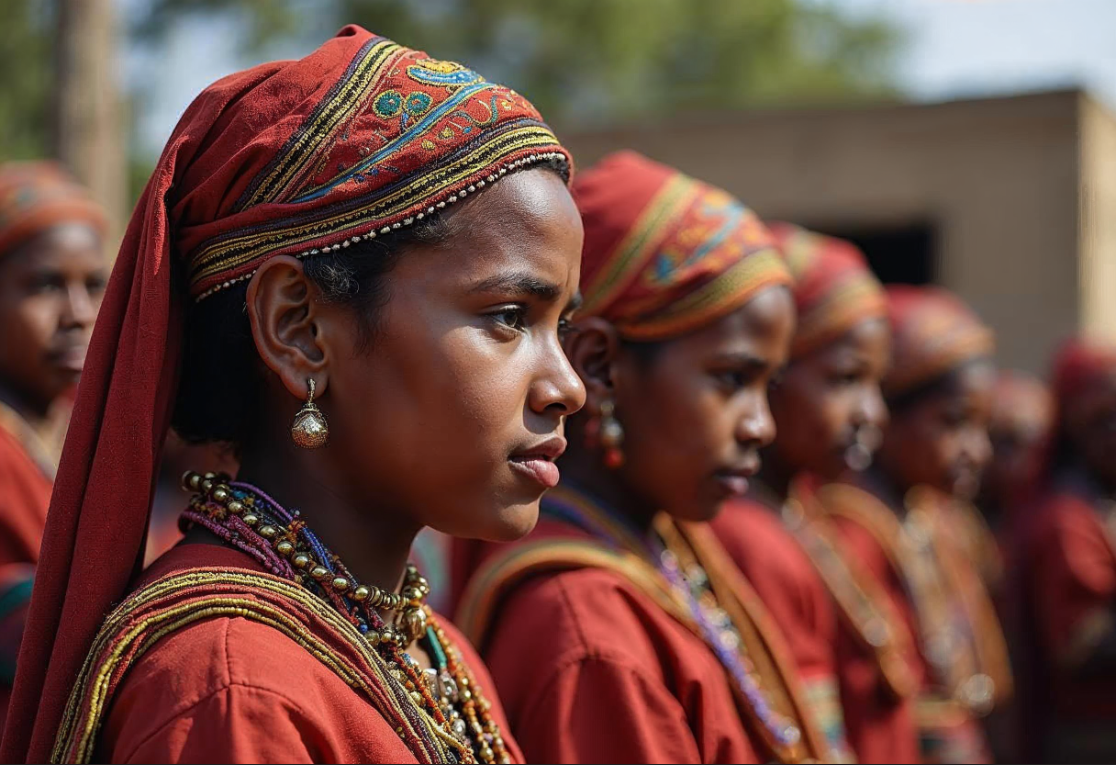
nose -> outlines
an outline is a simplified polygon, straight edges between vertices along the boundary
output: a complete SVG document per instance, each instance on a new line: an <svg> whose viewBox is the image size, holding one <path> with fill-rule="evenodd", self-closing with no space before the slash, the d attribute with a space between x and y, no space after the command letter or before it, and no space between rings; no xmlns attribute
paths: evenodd
<svg viewBox="0 0 1116 765"><path fill-rule="evenodd" d="M539 370L529 390L528 401L531 410L541 415L552 415L566 416L574 414L584 406L586 399L586 392L584 384L571 365L557 338L546 344L539 360Z"/></svg>
<svg viewBox="0 0 1116 765"><path fill-rule="evenodd" d="M966 455L973 465L982 470L991 460L993 455L991 442L987 428L979 427L974 427L965 442Z"/></svg>
<svg viewBox="0 0 1116 765"><path fill-rule="evenodd" d="M97 305L86 286L82 284L72 284L67 287L65 295L62 313L60 319L63 328L88 328L94 323L97 315Z"/></svg>
<svg viewBox="0 0 1116 765"><path fill-rule="evenodd" d="M889 413L878 384L871 384L864 387L857 399L853 414L853 425L858 429L866 427L874 427L881 430L886 427Z"/></svg>
<svg viewBox="0 0 1116 765"><path fill-rule="evenodd" d="M734 434L739 444L758 448L762 448L770 444L776 437L776 424L771 412L767 394L765 390L747 397L742 403L736 421Z"/></svg>

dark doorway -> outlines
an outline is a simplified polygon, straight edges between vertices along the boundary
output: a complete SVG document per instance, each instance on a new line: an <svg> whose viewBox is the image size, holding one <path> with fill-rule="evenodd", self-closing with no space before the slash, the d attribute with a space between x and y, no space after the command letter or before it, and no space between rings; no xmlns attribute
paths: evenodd
<svg viewBox="0 0 1116 765"><path fill-rule="evenodd" d="M871 267L883 283L922 284L934 283L937 279L936 239L933 226L927 223L899 227L879 228L848 226L817 226L814 230L851 241L863 251Z"/></svg>

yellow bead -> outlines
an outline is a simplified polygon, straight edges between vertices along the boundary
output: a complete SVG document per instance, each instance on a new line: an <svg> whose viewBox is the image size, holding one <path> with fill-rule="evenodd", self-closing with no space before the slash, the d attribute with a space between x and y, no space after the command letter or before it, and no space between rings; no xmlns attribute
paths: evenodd
<svg viewBox="0 0 1116 765"><path fill-rule="evenodd" d="M269 525L265 525L259 529L260 535L267 539L274 538L278 534L278 530L276 527Z"/></svg>
<svg viewBox="0 0 1116 765"><path fill-rule="evenodd" d="M244 506L242 502L233 498L226 506L228 511L234 514L241 514L244 510Z"/></svg>
<svg viewBox="0 0 1116 765"><path fill-rule="evenodd" d="M369 588L363 585L360 585L355 588L352 594L352 598L358 602L366 600L371 595Z"/></svg>
<svg viewBox="0 0 1116 765"><path fill-rule="evenodd" d="M211 479L203 479L200 484L202 491L209 492L213 488L214 484Z"/></svg>
<svg viewBox="0 0 1116 765"><path fill-rule="evenodd" d="M304 569L310 564L311 560L309 556L303 553L301 553L294 556L292 563L296 568Z"/></svg>
<svg viewBox="0 0 1116 765"><path fill-rule="evenodd" d="M204 478L212 480L217 478L217 474L213 472L207 472L204 474Z"/></svg>
<svg viewBox="0 0 1116 765"><path fill-rule="evenodd" d="M218 485L212 492L212 496L215 501L223 503L230 498L230 494L228 488L222 485Z"/></svg>
<svg viewBox="0 0 1116 765"><path fill-rule="evenodd" d="M349 585L349 583L347 579L343 577L337 577L332 580L332 585L335 589L339 591L343 591L347 589Z"/></svg>
<svg viewBox="0 0 1116 765"><path fill-rule="evenodd" d="M250 513L243 516L243 522L249 526L253 526L258 523L259 519L256 515Z"/></svg>
<svg viewBox="0 0 1116 765"><path fill-rule="evenodd" d="M318 580L323 579L328 576L329 572L325 567L319 565L313 567L310 572L310 574L313 578Z"/></svg>
<svg viewBox="0 0 1116 765"><path fill-rule="evenodd" d="M282 540L276 545L276 549L279 554L284 556L288 556L292 554L294 550L294 545L290 542L286 540Z"/></svg>
<svg viewBox="0 0 1116 765"><path fill-rule="evenodd" d="M188 491L197 491L200 485L201 478L196 472L190 471L186 471L182 477L182 487Z"/></svg>

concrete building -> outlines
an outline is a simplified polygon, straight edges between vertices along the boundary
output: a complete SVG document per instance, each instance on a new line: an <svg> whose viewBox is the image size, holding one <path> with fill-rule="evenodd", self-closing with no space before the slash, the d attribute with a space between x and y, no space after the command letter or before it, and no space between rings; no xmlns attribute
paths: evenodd
<svg viewBox="0 0 1116 765"><path fill-rule="evenodd" d="M942 284L965 298L996 329L1001 363L1036 372L1045 371L1051 351L1060 340L1079 331L1116 340L1116 118L1083 92L1072 90L1009 97L927 104L743 113L630 128L623 127L562 135L583 168L613 149L632 148L733 192L765 218L790 220L858 242L883 280Z"/></svg>

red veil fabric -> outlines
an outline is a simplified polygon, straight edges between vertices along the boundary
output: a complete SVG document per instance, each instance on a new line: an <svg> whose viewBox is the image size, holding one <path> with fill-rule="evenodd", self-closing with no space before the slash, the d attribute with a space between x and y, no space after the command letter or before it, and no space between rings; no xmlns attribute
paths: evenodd
<svg viewBox="0 0 1116 765"><path fill-rule="evenodd" d="M516 170L541 160L571 161L533 107L519 95L451 62L437 61L352 25L302 60L266 64L219 80L192 102L171 137L133 214L96 325L55 486L9 718L0 756L6 762L47 760L73 683L103 618L127 589L142 559L153 486L177 388L185 302L249 277L263 259L279 254L309 256L404 226Z"/></svg>

